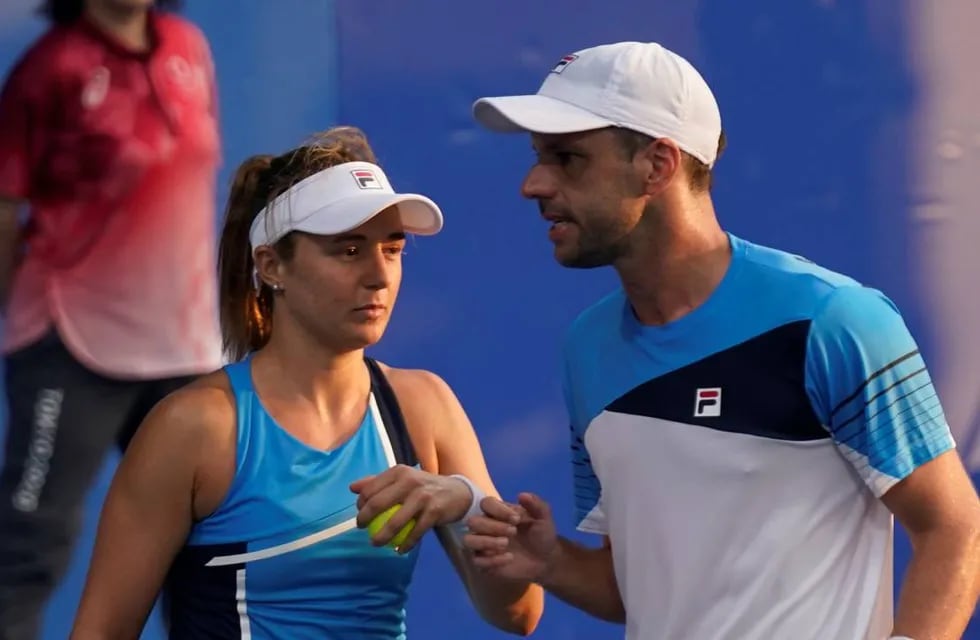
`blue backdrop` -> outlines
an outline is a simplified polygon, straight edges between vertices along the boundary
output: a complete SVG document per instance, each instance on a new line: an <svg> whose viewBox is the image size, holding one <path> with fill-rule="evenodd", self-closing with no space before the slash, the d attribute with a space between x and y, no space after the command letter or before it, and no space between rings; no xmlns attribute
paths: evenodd
<svg viewBox="0 0 980 640"><path fill-rule="evenodd" d="M519 200L518 184L532 158L526 138L489 135L473 126L469 108L480 95L535 90L547 68L569 51L615 39L657 40L682 53L700 67L717 94L731 145L717 167L716 203L724 225L744 237L801 253L885 290L902 307L929 360L965 457L980 471L977 435L980 341L971 330L980 320L980 305L964 299L980 261L964 238L980 236L968 214L980 165L980 121L956 105L978 103L968 61L980 58L980 47L964 27L980 18L973 6L898 0L751 0L688 0L640 3L618 0L572 5L555 0L452 3L435 0L348 2L297 0L189 1L187 15L201 26L211 41L219 74L225 154L221 183L247 154L286 149L314 130L345 122L365 128L397 188L426 192L441 204L448 217L443 235L414 242L407 251L404 284L394 323L375 355L394 364L431 368L451 382L479 432L491 470L504 495L532 489L550 498L567 533L571 531L571 486L564 417L557 374L560 336L575 314L615 284L610 271L568 272L553 264L545 228L532 205ZM501 637L477 619L434 540L426 543L408 614L414 637ZM65 638L76 605L97 511L116 458L111 458L90 498L89 522L70 574L50 606L45 638ZM537 637L548 639L621 638L621 629L592 620L551 599ZM0 64L5 68L43 26L31 17L29 0L6 0L0 11ZM907 540L898 534L896 575L901 575L908 558ZM966 637L980 639L979 624ZM155 626L143 637L160 638Z"/></svg>

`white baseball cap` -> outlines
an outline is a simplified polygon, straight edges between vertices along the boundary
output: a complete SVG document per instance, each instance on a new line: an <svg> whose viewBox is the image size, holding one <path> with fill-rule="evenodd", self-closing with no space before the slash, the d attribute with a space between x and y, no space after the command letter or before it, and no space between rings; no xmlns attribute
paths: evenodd
<svg viewBox="0 0 980 640"><path fill-rule="evenodd" d="M714 95L701 75L687 60L657 43L622 42L588 48L563 57L549 73L535 95L481 98L473 104L473 116L487 128L500 132L530 132L544 134L574 133L614 126L636 131L657 138L670 138L683 150L709 166L716 160L721 129L721 117Z"/></svg>
<svg viewBox="0 0 980 640"><path fill-rule="evenodd" d="M434 235L442 229L443 215L438 206L426 196L409 193L401 194L394 191L386 175L379 166L366 162L348 162L328 168L302 180L278 196L258 213L251 226L249 238L252 250L261 245L271 245L292 231L300 231L321 235L336 235L352 230L392 206L397 205L405 231L418 235Z"/></svg>

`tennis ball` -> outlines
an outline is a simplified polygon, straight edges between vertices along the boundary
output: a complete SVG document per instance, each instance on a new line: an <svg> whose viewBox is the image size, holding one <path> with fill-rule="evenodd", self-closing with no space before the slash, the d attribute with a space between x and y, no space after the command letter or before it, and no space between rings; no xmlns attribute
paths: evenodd
<svg viewBox="0 0 980 640"><path fill-rule="evenodd" d="M396 504L381 513L371 520L367 527L368 532L372 536L378 533L381 529L401 507L401 504ZM388 546L396 548L403 544L413 529L416 523L415 519L410 519L402 528L389 542Z"/></svg>

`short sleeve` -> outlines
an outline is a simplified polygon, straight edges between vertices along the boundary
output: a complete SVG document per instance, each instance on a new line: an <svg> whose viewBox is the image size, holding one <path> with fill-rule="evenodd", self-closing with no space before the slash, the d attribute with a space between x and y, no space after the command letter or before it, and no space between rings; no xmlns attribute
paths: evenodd
<svg viewBox="0 0 980 640"><path fill-rule="evenodd" d="M606 518L601 505L601 486L592 466L591 460L584 440L585 424L584 413L581 409L581 396L576 384L569 355L566 351L563 369L563 392L569 419L574 502L575 524L580 531L604 535L608 533Z"/></svg>
<svg viewBox="0 0 980 640"><path fill-rule="evenodd" d="M46 76L47 70L39 66L30 54L17 64L7 78L0 94L0 196L17 199L27 199L31 196L30 189L37 137L40 131L38 120L45 111L45 95L44 86L48 84Z"/></svg>
<svg viewBox="0 0 980 640"><path fill-rule="evenodd" d="M879 497L921 465L955 446L939 399L920 351L895 305L875 289L852 286L835 290L814 316L808 338L806 364L806 388L815 412L829 430L836 445L874 494Z"/></svg>

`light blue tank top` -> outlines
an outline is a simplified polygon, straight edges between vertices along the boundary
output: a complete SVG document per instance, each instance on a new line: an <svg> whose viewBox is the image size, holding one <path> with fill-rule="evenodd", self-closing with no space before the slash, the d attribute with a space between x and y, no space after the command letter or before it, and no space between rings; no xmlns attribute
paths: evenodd
<svg viewBox="0 0 980 640"><path fill-rule="evenodd" d="M403 556L389 547L374 548L366 531L355 527L356 497L348 488L353 481L382 471L398 463L418 464L394 395L375 362L365 359L373 380L368 410L354 436L331 451L314 449L296 439L271 418L254 391L250 358L225 367L236 400L238 433L235 475L227 496L215 512L194 526L185 546L172 567L168 588L171 601L171 637L192 640L201 638L265 640L280 639L404 640L406 591L417 559L418 547Z"/></svg>

